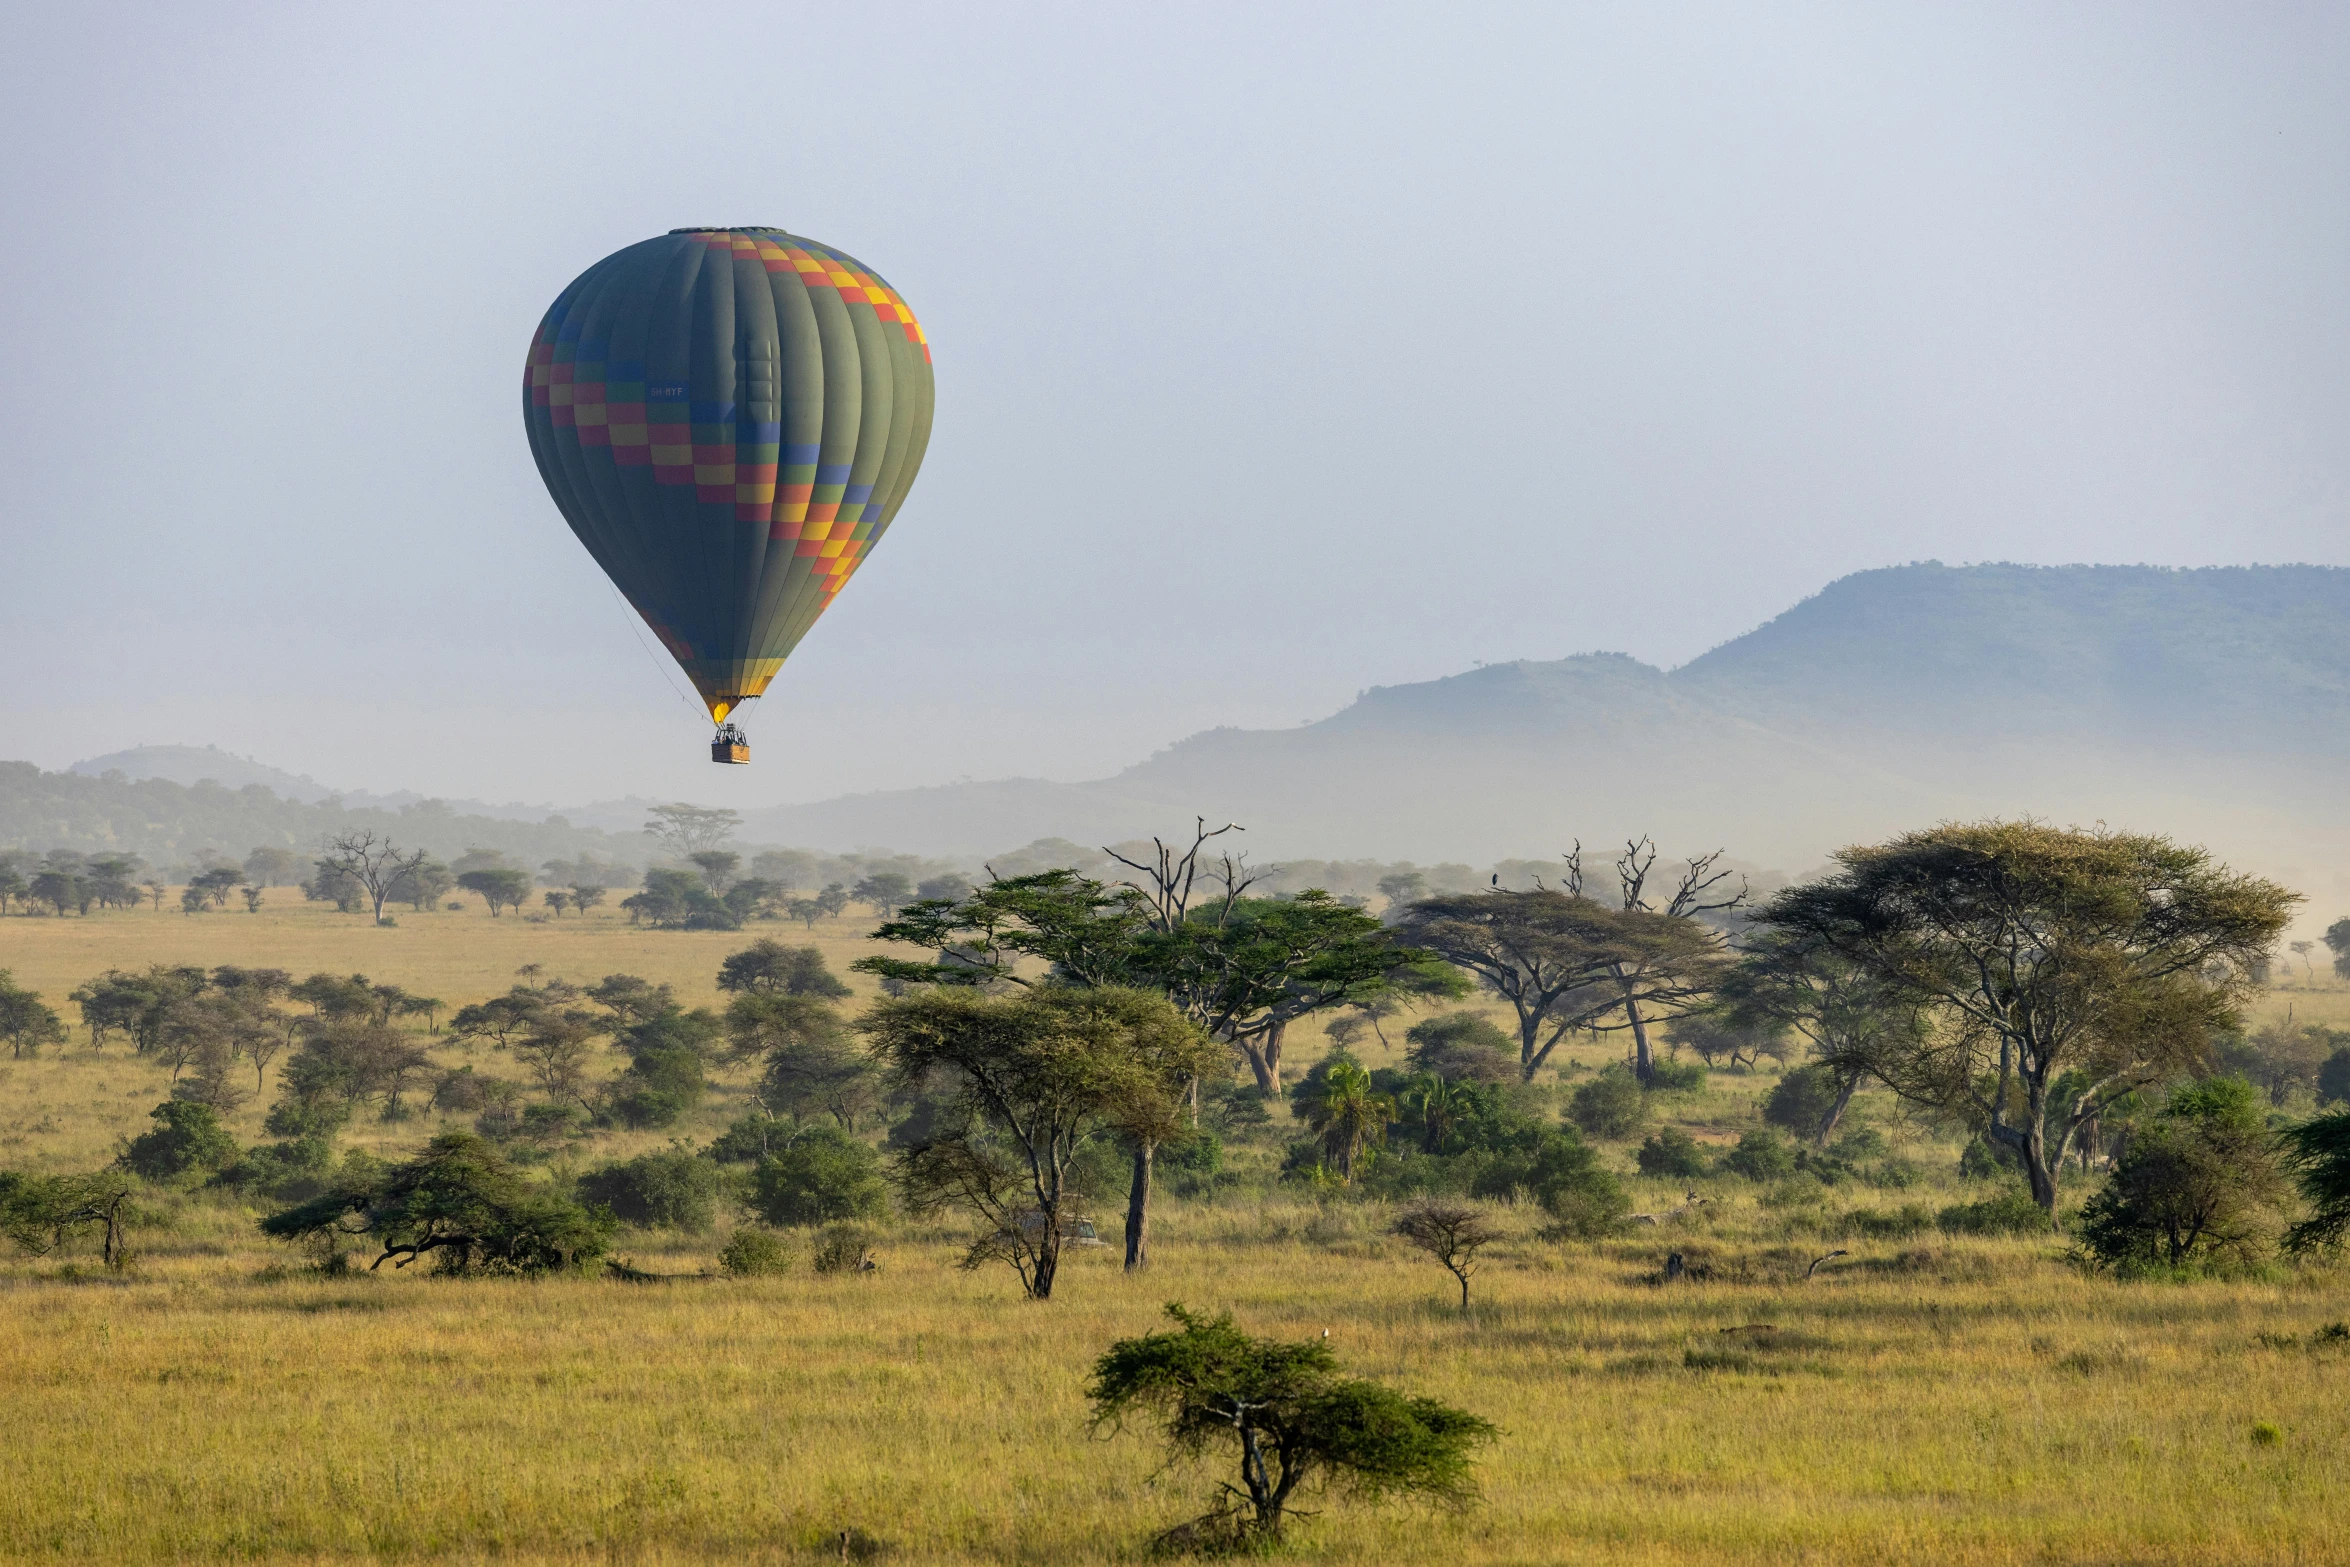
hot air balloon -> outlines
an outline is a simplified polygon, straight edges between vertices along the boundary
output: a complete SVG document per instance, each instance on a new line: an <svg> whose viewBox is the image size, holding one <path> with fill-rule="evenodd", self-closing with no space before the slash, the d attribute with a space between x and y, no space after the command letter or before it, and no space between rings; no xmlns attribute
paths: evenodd
<svg viewBox="0 0 2350 1567"><path fill-rule="evenodd" d="M531 447L544 483L571 529L686 674L718 726L713 760L747 762L748 742L728 715L761 693L892 522L922 462L932 422L933 383L928 344L910 309L884 280L847 254L775 227L682 228L613 253L573 280L544 315L531 347L523 402Z"/></svg>

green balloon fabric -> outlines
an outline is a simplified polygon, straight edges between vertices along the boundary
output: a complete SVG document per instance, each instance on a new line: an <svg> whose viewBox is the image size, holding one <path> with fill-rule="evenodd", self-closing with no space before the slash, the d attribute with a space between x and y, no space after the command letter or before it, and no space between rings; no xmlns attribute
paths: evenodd
<svg viewBox="0 0 2350 1567"><path fill-rule="evenodd" d="M715 719L760 693L894 520L923 460L933 417L933 380L927 338L899 294L847 254L774 227L680 229L619 251L590 268L561 293L538 327L526 369L525 420L538 470L571 529L688 675Z"/></svg>

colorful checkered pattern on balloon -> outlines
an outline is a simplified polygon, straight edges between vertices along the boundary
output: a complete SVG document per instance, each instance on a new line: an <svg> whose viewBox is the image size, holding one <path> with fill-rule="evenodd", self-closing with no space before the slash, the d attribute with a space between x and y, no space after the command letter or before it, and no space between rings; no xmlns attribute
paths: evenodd
<svg viewBox="0 0 2350 1567"><path fill-rule="evenodd" d="M773 541L790 542L822 580L821 599L828 604L862 560L877 511L872 484L849 484L850 464L822 464L816 444L783 445L780 423L742 420L734 403L696 403L683 383L648 384L642 364L610 361L607 344L582 341L577 325L559 305L544 322L530 359L532 403L548 408L553 426L571 430L580 447L606 449L619 467L650 467L657 484L694 487L699 502L731 506L738 521L768 521ZM740 259L756 259L770 273L793 272L805 289L837 291L842 305L868 307L882 326L896 326L930 363L928 339L910 308L885 280L837 250L776 231L709 230L686 233L683 238Z"/></svg>

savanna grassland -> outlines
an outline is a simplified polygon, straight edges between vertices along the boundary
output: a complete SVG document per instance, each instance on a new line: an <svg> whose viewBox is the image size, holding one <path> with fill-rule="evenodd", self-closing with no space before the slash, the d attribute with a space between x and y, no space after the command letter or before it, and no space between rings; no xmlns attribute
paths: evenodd
<svg viewBox="0 0 2350 1567"><path fill-rule="evenodd" d="M2350 1560L2350 1345L2324 1332L2350 1315L2350 1278L2322 1269L2189 1284L2117 1282L2076 1268L2057 1240L1866 1234L1853 1214L1958 1200L1957 1141L1865 1093L1855 1111L1922 1173L1910 1190L1840 1187L1792 1205L1736 1179L1628 1184L1654 1222L1598 1245L1546 1242L1529 1215L1487 1259L1465 1317L1449 1277L1384 1234L1380 1206L1261 1184L1163 1206L1149 1273L1123 1276L1113 1247L1074 1253L1049 1304L1024 1303L1008 1271L961 1272L950 1227L898 1227L869 1276L716 1277L717 1236L629 1233L619 1252L671 1282L321 1277L254 1230L254 1211L201 1193L152 1196L127 1276L107 1277L86 1256L0 1262L0 1555L115 1560L428 1558L586 1561L785 1560L836 1555L843 1528L887 1543L897 1561L1060 1562L1137 1559L1152 1532L1207 1505L1211 1471L1167 1469L1142 1435L1089 1432L1083 1390L1090 1361L1112 1340L1156 1327L1161 1301L1230 1310L1253 1332L1329 1339L1349 1367L1468 1408L1503 1428L1480 1465L1485 1502L1466 1514L1321 1504L1284 1547L1301 1559L1379 1562L2321 1562ZM65 993L100 969L176 961L364 973L457 1006L502 991L525 963L576 982L625 971L672 984L687 1005L713 1003L716 964L748 934L637 932L613 912L541 922L442 911L381 930L279 891L262 912L0 920L0 963L70 1016ZM0 1066L0 1167L64 1170L101 1164L167 1092L168 1072L77 1030L69 1047ZM1751 1126L1770 1073L1722 1073L1660 1114L1716 1144ZM669 1133L604 1133L557 1156L555 1170L712 1135L741 1110L743 1086L723 1079L715 1101ZM859 916L757 932L820 945L837 971L867 948ZM2306 980L2262 999L2307 1021L2350 1020L2350 990ZM438 1122L354 1122L347 1142L388 1152L417 1146ZM1710 1279L1653 1282L1668 1250L1710 1265ZM444 1061L509 1071L490 1048L448 1042ZM257 1140L266 1093L228 1119L239 1139ZM1322 1047L1301 1030L1296 1067ZM1588 1046L1577 1075L1615 1053Z"/></svg>

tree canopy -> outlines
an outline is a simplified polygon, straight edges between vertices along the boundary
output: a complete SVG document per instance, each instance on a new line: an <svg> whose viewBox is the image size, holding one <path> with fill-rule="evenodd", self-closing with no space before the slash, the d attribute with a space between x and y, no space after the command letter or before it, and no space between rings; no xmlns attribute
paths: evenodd
<svg viewBox="0 0 2350 1567"><path fill-rule="evenodd" d="M1779 893L1756 915L1762 926L1846 960L1887 990L1930 1010L1934 1027L1892 1039L1870 1057L1869 1071L1905 1097L1941 1108L1972 1108L1992 1141L2022 1158L2036 1199L2054 1221L2060 1165L2081 1127L2121 1094L2207 1062L2214 1036L2238 1027L2240 1000L2300 898L2272 882L2231 872L2202 851L2153 835L2060 829L2028 820L1947 825L1837 854L1835 874ZM2075 1067L2085 1074L2065 1104L2050 1102L2061 1075Z"/></svg>

